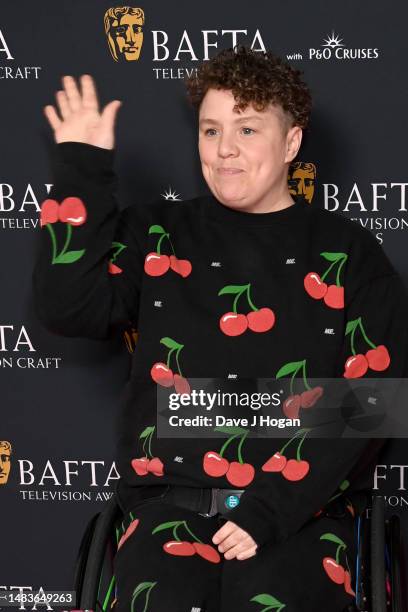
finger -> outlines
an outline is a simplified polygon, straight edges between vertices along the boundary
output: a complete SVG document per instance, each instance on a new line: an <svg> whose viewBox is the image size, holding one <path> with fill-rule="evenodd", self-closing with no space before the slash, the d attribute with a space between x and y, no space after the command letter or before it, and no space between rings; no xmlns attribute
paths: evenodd
<svg viewBox="0 0 408 612"><path fill-rule="evenodd" d="M82 104L81 98L75 79L71 76L63 76L62 80L64 88L67 98L70 110L73 111L79 110Z"/></svg>
<svg viewBox="0 0 408 612"><path fill-rule="evenodd" d="M229 560L235 557L239 554L247 552L249 548L253 548L252 546L247 543L241 542L239 542L224 553L224 558Z"/></svg>
<svg viewBox="0 0 408 612"><path fill-rule="evenodd" d="M56 92L56 97L59 111L61 116L64 120L68 118L71 113L71 112L67 99L65 92L66 91L60 90Z"/></svg>
<svg viewBox="0 0 408 612"><path fill-rule="evenodd" d="M244 560L256 555L257 551L257 546L255 546L244 552L239 553L236 558L239 560Z"/></svg>
<svg viewBox="0 0 408 612"><path fill-rule="evenodd" d="M242 532L235 532L226 538L219 544L218 549L221 552L225 552L238 545L242 543L247 546L253 545L252 539L247 535L242 535Z"/></svg>
<svg viewBox="0 0 408 612"><path fill-rule="evenodd" d="M237 529L237 526L232 522L227 520L217 532L213 535L212 540L214 544L218 544L220 543L227 537Z"/></svg>
<svg viewBox="0 0 408 612"><path fill-rule="evenodd" d="M117 112L122 104L122 102L118 100L114 100L106 105L102 112L101 118L102 122L106 125L113 126L115 123L117 115Z"/></svg>
<svg viewBox="0 0 408 612"><path fill-rule="evenodd" d="M99 106L97 94L96 89L93 78L92 79L91 75L86 74L81 76L82 102L84 107L96 110L99 112Z"/></svg>
<svg viewBox="0 0 408 612"><path fill-rule="evenodd" d="M55 130L59 128L62 122L61 121L55 109L52 105L48 105L44 107L44 113L52 129Z"/></svg>

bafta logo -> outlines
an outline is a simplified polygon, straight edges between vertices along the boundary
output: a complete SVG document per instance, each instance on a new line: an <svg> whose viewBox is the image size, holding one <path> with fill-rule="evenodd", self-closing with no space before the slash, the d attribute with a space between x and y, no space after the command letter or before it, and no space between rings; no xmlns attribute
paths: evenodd
<svg viewBox="0 0 408 612"><path fill-rule="evenodd" d="M289 192L293 195L303 195L307 202L311 204L314 195L316 172L316 167L313 163L303 162L295 162L289 166L288 182Z"/></svg>
<svg viewBox="0 0 408 612"><path fill-rule="evenodd" d="M116 62L121 61L131 61L138 60L143 42L143 34L142 27L144 24L144 11L140 8L136 8L125 6L111 8L106 11L104 17L104 25L110 51L113 58Z"/></svg>
<svg viewBox="0 0 408 612"><path fill-rule="evenodd" d="M6 484L8 480L11 465L10 461L11 455L11 444L7 441L0 441L0 485Z"/></svg>

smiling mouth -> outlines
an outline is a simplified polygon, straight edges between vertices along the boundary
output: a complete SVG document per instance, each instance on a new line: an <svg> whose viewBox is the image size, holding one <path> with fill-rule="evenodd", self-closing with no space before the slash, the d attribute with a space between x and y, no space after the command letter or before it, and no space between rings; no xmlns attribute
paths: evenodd
<svg viewBox="0 0 408 612"><path fill-rule="evenodd" d="M219 168L218 171L220 174L233 175L237 174L242 172L242 170L234 168Z"/></svg>

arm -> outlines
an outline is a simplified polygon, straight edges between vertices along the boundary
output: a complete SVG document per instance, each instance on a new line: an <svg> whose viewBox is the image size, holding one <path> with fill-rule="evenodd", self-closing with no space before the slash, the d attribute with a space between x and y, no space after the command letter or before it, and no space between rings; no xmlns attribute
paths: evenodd
<svg viewBox="0 0 408 612"><path fill-rule="evenodd" d="M266 472L258 470L254 480L242 495L238 506L224 515L224 520L233 522L248 533L260 547L267 543L282 543L301 528L318 510L324 506L350 472L370 449L372 438L306 438L302 446L301 457L309 462L309 471L303 479L296 481L289 481L278 472ZM346 301L345 306L346 322L354 322L361 317L366 336L376 345L385 345L390 357L389 365L383 370L368 370L364 376L371 378L402 378L408 375L407 361L408 353L408 327L406 321L408 301L407 294L402 282L374 237L367 232L358 242L350 254L346 285ZM335 370L335 377L343 377L346 362L352 354L351 343L351 330L355 323L348 323L349 332L345 334L342 352ZM366 351L373 349L356 330L354 338L354 353L365 355Z"/></svg>
<svg viewBox="0 0 408 612"><path fill-rule="evenodd" d="M112 331L137 323L140 284L143 268L143 260L136 233L138 225L136 208L132 206L119 212L114 195L117 180L112 168L114 150L79 142L66 141L54 145L52 162L53 168L53 187L46 201L42 203L40 219L40 238L32 278L35 311L38 318L50 332L69 337L80 336L97 339L107 339Z"/></svg>

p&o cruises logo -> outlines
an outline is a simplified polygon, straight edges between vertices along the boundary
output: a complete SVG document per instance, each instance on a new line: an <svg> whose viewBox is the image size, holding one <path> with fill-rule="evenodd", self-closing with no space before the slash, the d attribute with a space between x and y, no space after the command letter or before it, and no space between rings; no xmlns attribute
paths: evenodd
<svg viewBox="0 0 408 612"><path fill-rule="evenodd" d="M332 33L326 37L320 47L310 47L306 53L297 51L287 54L287 60L301 60L305 59L321 61L336 60L374 60L379 58L379 49L376 47L352 47L345 44L339 35L332 31Z"/></svg>

